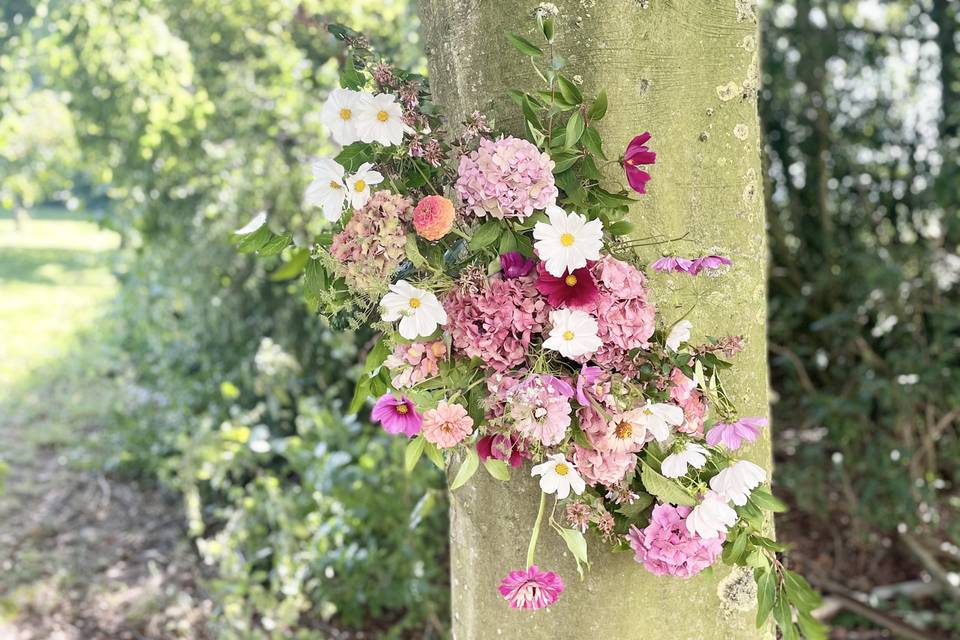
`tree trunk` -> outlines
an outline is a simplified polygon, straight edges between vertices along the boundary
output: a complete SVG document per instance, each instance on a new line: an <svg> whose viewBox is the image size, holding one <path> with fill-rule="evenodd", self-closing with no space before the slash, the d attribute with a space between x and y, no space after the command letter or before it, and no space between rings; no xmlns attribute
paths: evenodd
<svg viewBox="0 0 960 640"><path fill-rule="evenodd" d="M735 265L728 274L704 287L691 318L700 337L744 334L748 345L725 380L743 415L768 415L766 348L766 244L756 100L759 80L757 22L752 0L564 0L555 2L559 8L557 52L568 60L567 74L582 82L585 95L606 88L611 108L600 126L608 156L620 155L631 137L649 129L657 159L648 193L631 211L639 235L689 236L677 248L686 255L715 252L730 256ZM511 612L495 590L502 576L524 564L525 547L537 508L539 489L531 479L500 483L480 474L450 497L453 633L456 640L590 638L700 640L772 638L770 629L755 629L753 603L736 588L721 588L729 572L725 568L688 580L651 576L627 554L611 554L600 541L588 535L591 569L582 583L562 542L547 527L542 533L536 562L565 576L568 589L548 612ZM434 95L455 121L478 109L494 115L498 127L520 133L522 117L505 93L510 88L540 88L528 60L505 43L503 33L510 30L537 42L533 0L419 0ZM656 275L651 278L661 323L673 323L692 303L691 278ZM770 468L769 439L748 450L753 460ZM640 257L650 261L659 255L659 247L648 247ZM609 177L623 179L616 166Z"/></svg>

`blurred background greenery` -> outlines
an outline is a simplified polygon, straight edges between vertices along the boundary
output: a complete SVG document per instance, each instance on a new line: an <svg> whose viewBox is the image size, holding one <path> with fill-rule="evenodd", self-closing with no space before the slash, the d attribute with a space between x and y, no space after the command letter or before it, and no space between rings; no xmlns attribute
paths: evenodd
<svg viewBox="0 0 960 640"><path fill-rule="evenodd" d="M203 623L149 637L290 638L348 637L353 629L374 637L443 637L448 610L445 501L440 475L423 465L412 476L402 472L402 446L366 423L343 415L368 335L334 335L289 294L301 285L283 272L285 256L260 261L234 251L228 233L262 210L279 220L298 220L307 159L328 148L317 114L343 51L324 28L337 21L369 34L378 49L409 66L423 68L415 4L406 0L5 0L0 7L0 434L12 442L25 438L87 471L164 487L182 496L186 530L205 569L198 580L209 608ZM826 591L836 638L879 638L914 632L937 638L960 635L960 181L960 11L952 0L789 0L764 6L761 113L766 139L766 188L770 241L770 355L775 396L777 490L794 508L778 521L779 535L793 546L788 556ZM0 583L0 613L15 621L29 604L30 573L11 571ZM21 461L39 451L14 445L0 452L12 480Z"/></svg>

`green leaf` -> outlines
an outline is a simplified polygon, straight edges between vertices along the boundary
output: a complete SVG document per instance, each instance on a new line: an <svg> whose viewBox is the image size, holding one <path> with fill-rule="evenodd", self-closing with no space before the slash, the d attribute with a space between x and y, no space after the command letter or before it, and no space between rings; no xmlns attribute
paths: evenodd
<svg viewBox="0 0 960 640"><path fill-rule="evenodd" d="M757 507L776 513L786 512L788 509L785 503L780 500L767 491L763 489L758 488L751 493L749 500L754 503Z"/></svg>
<svg viewBox="0 0 960 640"><path fill-rule="evenodd" d="M288 246L289 246L292 239L290 234L283 234L281 235L274 235L257 250L257 254L262 257L268 257L278 255Z"/></svg>
<svg viewBox="0 0 960 640"><path fill-rule="evenodd" d="M304 248L298 248L291 254L290 259L279 268L270 274L270 280L274 282L286 281L294 278L300 275L303 271L310 257L309 251Z"/></svg>
<svg viewBox="0 0 960 640"><path fill-rule="evenodd" d="M370 373L382 365L382 364L390 354L392 350L386 339L381 337L369 352L365 360L364 369L364 373Z"/></svg>
<svg viewBox="0 0 960 640"><path fill-rule="evenodd" d="M353 397L347 411L347 415L355 415L363 407L369 396L371 380L366 374L362 375L355 388Z"/></svg>
<svg viewBox="0 0 960 640"><path fill-rule="evenodd" d="M792 611L788 601L782 593L778 593L776 599L773 609L774 618L781 632L782 640L787 640L791 638L797 638L792 620Z"/></svg>
<svg viewBox="0 0 960 640"><path fill-rule="evenodd" d="M524 95L521 106L522 111L526 121L531 128L538 131L542 131L543 127L538 116L536 107L532 99L528 95Z"/></svg>
<svg viewBox="0 0 960 640"><path fill-rule="evenodd" d="M509 32L505 32L505 36L512 46L513 46L523 54L533 57L538 57L543 55L543 51L524 38L518 35Z"/></svg>
<svg viewBox="0 0 960 640"><path fill-rule="evenodd" d="M819 595L801 575L789 570L784 570L784 585L788 598L798 609L809 610L816 609L821 603L821 599Z"/></svg>
<svg viewBox="0 0 960 640"><path fill-rule="evenodd" d="M583 118L579 111L574 113L568 121L566 127L566 133L565 146L568 148L572 148L580 139L585 129Z"/></svg>
<svg viewBox="0 0 960 640"><path fill-rule="evenodd" d="M638 519L642 512L648 508L654 502L654 497L648 493L641 492L635 500L631 503L626 503L619 507L616 512L626 517L630 520L634 520Z"/></svg>
<svg viewBox="0 0 960 640"><path fill-rule="evenodd" d="M693 506L697 504L696 500L685 491L682 487L653 470L649 465L644 462L641 474L641 480L647 492L659 498L664 502L678 505Z"/></svg>
<svg viewBox="0 0 960 640"><path fill-rule="evenodd" d="M756 624L758 628L763 626L773 608L776 597L776 575L771 567L763 571L758 570L755 574L758 588L758 600Z"/></svg>
<svg viewBox="0 0 960 640"><path fill-rule="evenodd" d="M739 564L744 556L749 538L749 534L734 528L731 532L724 547L722 560L725 564ZM729 539L733 536L733 540Z"/></svg>
<svg viewBox="0 0 960 640"><path fill-rule="evenodd" d="M555 161L554 174L560 174L569 169L579 160L579 156L573 155L570 157Z"/></svg>
<svg viewBox="0 0 960 640"><path fill-rule="evenodd" d="M555 22L553 17L543 17L541 20L541 30L547 42L552 44L555 34Z"/></svg>
<svg viewBox="0 0 960 640"><path fill-rule="evenodd" d="M346 89L357 90L361 89L366 83L366 79L364 75L358 71L355 65L352 54L347 56L346 60L340 72L339 82L341 87Z"/></svg>
<svg viewBox="0 0 960 640"><path fill-rule="evenodd" d="M474 447L468 447L466 457L458 470L456 475L450 487L451 491L455 490L467 483L477 470L479 465L479 457Z"/></svg>
<svg viewBox="0 0 960 640"><path fill-rule="evenodd" d="M798 621L802 636L807 640L828 640L828 635L826 626L812 617L811 613L801 610L798 614Z"/></svg>
<svg viewBox="0 0 960 640"><path fill-rule="evenodd" d="M467 247L472 251L478 251L494 243L499 237L503 229L502 224L495 220L489 220L481 225L470 240Z"/></svg>
<svg viewBox="0 0 960 640"><path fill-rule="evenodd" d="M439 470L444 471L445 469L445 462L443 454L433 443L426 442L424 449L424 452L431 461Z"/></svg>
<svg viewBox="0 0 960 640"><path fill-rule="evenodd" d="M428 490L420 499L415 506L411 513L408 526L410 530L414 530L433 509L436 503L436 490Z"/></svg>
<svg viewBox="0 0 960 640"><path fill-rule="evenodd" d="M257 251L275 236L267 225L264 224L251 233L241 236L237 236L240 240L237 248L240 253L253 253Z"/></svg>
<svg viewBox="0 0 960 640"><path fill-rule="evenodd" d="M602 119L607 111L608 104L607 97L605 90L601 90L598 94L588 112L587 116L591 121Z"/></svg>
<svg viewBox="0 0 960 640"><path fill-rule="evenodd" d="M319 260L313 259L307 262L304 271L305 275L304 280L304 295L310 299L318 299L321 293L327 289L328 285L328 275Z"/></svg>
<svg viewBox="0 0 960 640"><path fill-rule="evenodd" d="M577 563L577 569L582 579L584 576L582 565L584 565L589 569L590 564L587 555L587 547L585 539L583 535L579 530L557 527L557 532L560 534Z"/></svg>
<svg viewBox="0 0 960 640"><path fill-rule="evenodd" d="M606 230L610 235L615 237L627 235L634 230L634 225L630 222L626 220L620 220L605 227Z"/></svg>
<svg viewBox="0 0 960 640"><path fill-rule="evenodd" d="M507 463L501 460L489 458L483 462L488 473L497 480L504 481L509 481L510 477L510 472Z"/></svg>
<svg viewBox="0 0 960 640"><path fill-rule="evenodd" d="M405 246L405 254L416 268L422 268L428 263L420 251L417 241L417 236L413 233L408 233L406 237Z"/></svg>
<svg viewBox="0 0 960 640"><path fill-rule="evenodd" d="M405 458L404 467L406 472L409 473L413 470L424 451L424 446L426 441L422 436L418 436L410 440L405 450Z"/></svg>
<svg viewBox="0 0 960 640"><path fill-rule="evenodd" d="M576 85L562 75L558 75L557 80L561 93L565 101L572 105L578 105L582 103L583 99L582 93Z"/></svg>
<svg viewBox="0 0 960 640"><path fill-rule="evenodd" d="M501 235L499 245L498 252L501 254L516 251L518 246L516 236L513 232L507 230Z"/></svg>
<svg viewBox="0 0 960 640"><path fill-rule="evenodd" d="M357 142L346 146L341 151L336 157L335 161L344 167L347 172L353 172L357 170L362 163L372 161L374 154L373 148L369 143Z"/></svg>
<svg viewBox="0 0 960 640"><path fill-rule="evenodd" d="M583 146L592 154L602 159L606 160L607 158L602 148L602 142L599 134L592 126L585 129L583 136Z"/></svg>

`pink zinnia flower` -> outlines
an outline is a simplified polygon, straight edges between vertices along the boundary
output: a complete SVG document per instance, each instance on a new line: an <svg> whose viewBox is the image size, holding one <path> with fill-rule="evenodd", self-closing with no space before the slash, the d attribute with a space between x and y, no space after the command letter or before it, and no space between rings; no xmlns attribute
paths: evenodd
<svg viewBox="0 0 960 640"><path fill-rule="evenodd" d="M646 194L646 184L650 179L650 175L647 171L640 169L639 165L655 164L656 154L647 148L646 144L652 136L649 132L644 132L631 140L627 147L624 158L624 167L629 185L635 191L641 194Z"/></svg>
<svg viewBox="0 0 960 640"><path fill-rule="evenodd" d="M430 241L436 241L441 239L451 231L455 216L454 204L448 199L438 195L431 195L423 198L414 209L413 218L414 228L419 236Z"/></svg>
<svg viewBox="0 0 960 640"><path fill-rule="evenodd" d="M651 266L654 271L661 272L668 272L689 273L694 260L672 256L665 256L655 261Z"/></svg>
<svg viewBox="0 0 960 640"><path fill-rule="evenodd" d="M728 258L716 255L709 255L694 259L689 268L690 275L696 275L702 271L707 270L713 270L725 266L732 266L732 261Z"/></svg>
<svg viewBox="0 0 960 640"><path fill-rule="evenodd" d="M768 422L766 418L760 417L746 417L731 423L717 423L706 433L706 440L712 447L722 443L728 450L736 450L745 442L752 443L759 437L760 429L767 426Z"/></svg>
<svg viewBox="0 0 960 640"><path fill-rule="evenodd" d="M414 404L406 397L397 398L389 393L378 399L372 411L371 418L374 422L380 423L385 432L393 435L404 434L408 437L413 437L419 432L423 418L416 410Z"/></svg>
<svg viewBox="0 0 960 640"><path fill-rule="evenodd" d="M561 277L556 277L548 273L542 262L538 266L538 278L536 282L536 288L542 295L546 296L550 305L555 308L567 307L576 308L583 308L592 305L599 295L599 291L588 267L577 269L570 273L566 273Z"/></svg>
<svg viewBox="0 0 960 640"><path fill-rule="evenodd" d="M686 519L691 511L691 507L659 504L654 507L649 525L642 530L631 525L627 538L635 554L634 559L652 573L658 576L668 575L687 578L696 575L716 562L722 551L724 536L706 539L689 532L686 526Z"/></svg>
<svg viewBox="0 0 960 640"><path fill-rule="evenodd" d="M424 438L442 449L451 448L458 444L472 432L474 422L462 405L458 404L449 404L445 401L441 401L435 409L431 409L425 412L421 430Z"/></svg>
<svg viewBox="0 0 960 640"><path fill-rule="evenodd" d="M498 589L502 595L513 609L538 609L550 606L556 602L564 589L564 584L562 578L554 572L540 570L535 564L524 570L514 570L504 577Z"/></svg>
<svg viewBox="0 0 960 640"><path fill-rule="evenodd" d="M479 438L476 445L477 452L482 462L490 458L507 462L513 467L519 467L527 456L526 448L518 435L494 434Z"/></svg>
<svg viewBox="0 0 960 640"><path fill-rule="evenodd" d="M536 264L534 259L525 257L520 253L516 251L512 251L500 255L501 271L506 278L520 278L526 276L532 271Z"/></svg>

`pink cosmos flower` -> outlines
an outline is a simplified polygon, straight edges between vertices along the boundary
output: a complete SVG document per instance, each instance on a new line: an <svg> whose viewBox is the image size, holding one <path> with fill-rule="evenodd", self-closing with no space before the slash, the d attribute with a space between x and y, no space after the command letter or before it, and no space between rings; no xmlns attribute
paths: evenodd
<svg viewBox="0 0 960 640"><path fill-rule="evenodd" d="M590 400L586 392L588 385L591 385L598 380L603 372L602 368L587 365L583 365L580 372L577 377L576 390L576 397L579 403L583 406L590 406Z"/></svg>
<svg viewBox="0 0 960 640"><path fill-rule="evenodd" d="M721 553L725 536L705 539L688 531L685 521L691 511L691 507L659 504L654 507L649 525L642 530L631 525L627 538L635 554L634 559L652 573L658 576L668 575L686 578L696 575L716 562Z"/></svg>
<svg viewBox="0 0 960 640"><path fill-rule="evenodd" d="M532 271L536 264L534 259L525 257L519 252L513 251L505 253L500 256L501 271L506 278L520 278L526 276Z"/></svg>
<svg viewBox="0 0 960 640"><path fill-rule="evenodd" d="M556 602L564 589L564 584L562 578L554 572L540 570L535 564L524 570L514 570L504 577L498 589L501 594L513 609L540 609L550 606Z"/></svg>
<svg viewBox="0 0 960 640"><path fill-rule="evenodd" d="M654 271L661 272L666 272L689 273L694 260L672 256L665 256L655 261L651 266Z"/></svg>
<svg viewBox="0 0 960 640"><path fill-rule="evenodd" d="M468 414L466 409L461 404L449 404L445 401L441 401L435 409L431 409L425 412L421 430L425 439L443 449L454 447L458 444L472 432L473 420Z"/></svg>
<svg viewBox="0 0 960 640"><path fill-rule="evenodd" d="M397 398L389 393L380 397L375 404L371 414L372 421L380 423L385 432L393 435L404 434L408 437L413 437L419 432L423 418L416 410L414 404L406 397Z"/></svg>
<svg viewBox="0 0 960 640"><path fill-rule="evenodd" d="M646 171L639 168L640 165L655 164L656 154L649 149L646 145L652 135L648 132L644 132L631 140L627 147L624 158L624 167L629 185L636 193L646 194L646 184L650 179L650 174Z"/></svg>
<svg viewBox="0 0 960 640"><path fill-rule="evenodd" d="M588 267L577 269L570 273L565 272L562 277L555 277L547 272L542 262L538 266L538 278L536 282L536 288L542 295L546 296L550 305L555 308L567 307L580 309L588 307L595 302L599 294L598 288Z"/></svg>
<svg viewBox="0 0 960 640"><path fill-rule="evenodd" d="M696 388L696 383L684 374L680 369L675 367L670 374L671 385L670 392L670 399L684 410L684 423L676 428L680 432L697 436L703 436L704 419L706 411L706 404L702 395Z"/></svg>
<svg viewBox="0 0 960 640"><path fill-rule="evenodd" d="M692 275L696 275L702 271L718 269L722 266L732 266L732 261L728 258L716 255L709 255L694 259L691 263L689 271Z"/></svg>
<svg viewBox="0 0 960 640"><path fill-rule="evenodd" d="M746 417L731 423L717 423L706 433L706 442L712 446L716 446L721 443L729 450L737 450L745 441L751 443L755 441L759 435L761 428L766 427L768 423L767 419L762 417Z"/></svg>
<svg viewBox="0 0 960 640"><path fill-rule="evenodd" d="M494 434L479 438L476 445L477 452L482 462L490 458L507 462L513 467L519 467L528 456L525 444L518 435Z"/></svg>
<svg viewBox="0 0 960 640"><path fill-rule="evenodd" d="M574 449L573 462L578 471L587 483L593 485L601 484L610 487L615 486L623 479L626 474L635 468L637 457L632 453L604 452L589 448L585 448L575 444Z"/></svg>

